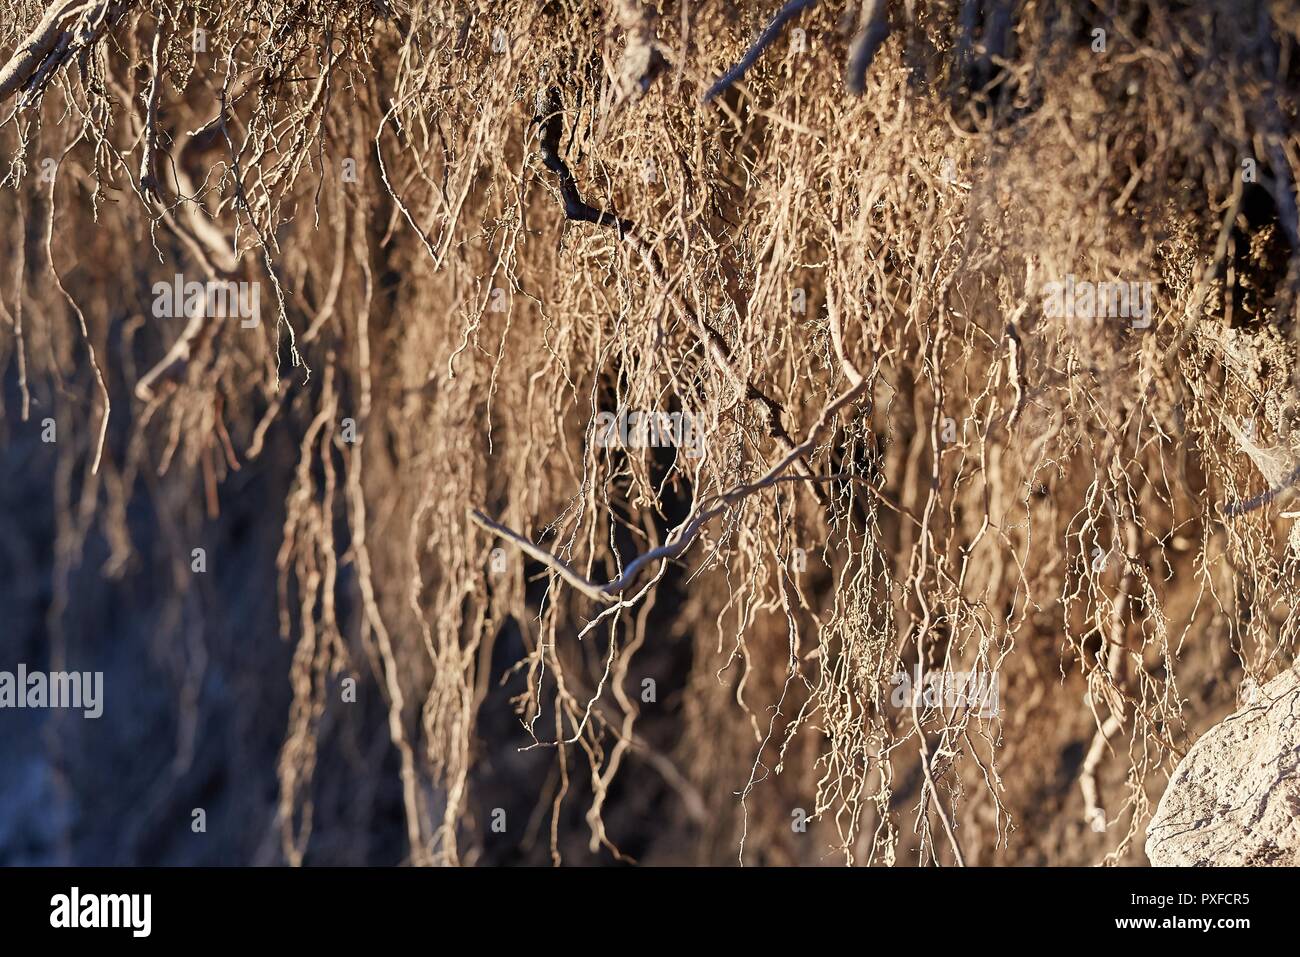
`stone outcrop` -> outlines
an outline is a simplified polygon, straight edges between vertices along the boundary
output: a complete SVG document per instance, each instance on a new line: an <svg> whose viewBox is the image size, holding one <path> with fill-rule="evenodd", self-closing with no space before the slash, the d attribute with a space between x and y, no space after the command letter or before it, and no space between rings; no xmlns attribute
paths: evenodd
<svg viewBox="0 0 1300 957"><path fill-rule="evenodd" d="M1177 768L1147 830L1146 854L1153 865L1167 866L1300 866L1300 671L1292 669L1247 695L1248 703L1201 736Z"/></svg>

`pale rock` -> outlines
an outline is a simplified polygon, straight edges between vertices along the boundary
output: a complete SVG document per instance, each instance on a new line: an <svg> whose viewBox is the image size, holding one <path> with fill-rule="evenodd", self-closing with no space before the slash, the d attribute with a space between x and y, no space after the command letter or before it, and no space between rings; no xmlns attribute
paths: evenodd
<svg viewBox="0 0 1300 957"><path fill-rule="evenodd" d="M1153 866L1300 866L1300 672L1292 668L1262 687L1248 691L1245 705L1201 736L1177 768L1147 829L1146 853Z"/></svg>

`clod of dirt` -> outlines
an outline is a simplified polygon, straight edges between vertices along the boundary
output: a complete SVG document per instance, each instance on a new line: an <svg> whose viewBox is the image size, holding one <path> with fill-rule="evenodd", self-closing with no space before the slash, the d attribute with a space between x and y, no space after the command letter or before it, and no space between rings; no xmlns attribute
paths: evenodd
<svg viewBox="0 0 1300 957"><path fill-rule="evenodd" d="M1251 701L1204 734L1179 765L1147 830L1146 853L1152 864L1162 866L1294 866L1300 863L1300 671L1292 669L1255 691Z"/></svg>

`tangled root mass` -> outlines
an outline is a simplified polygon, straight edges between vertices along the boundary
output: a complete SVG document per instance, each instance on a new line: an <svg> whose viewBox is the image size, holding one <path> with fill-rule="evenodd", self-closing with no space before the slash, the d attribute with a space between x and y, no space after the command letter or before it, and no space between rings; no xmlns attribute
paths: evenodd
<svg viewBox="0 0 1300 957"><path fill-rule="evenodd" d="M6 0L0 24L0 367L4 368L0 529L4 656L106 672L105 721L55 716L0 746L37 783L33 858L113 862L412 863L593 862L937 864L1132 863L1168 774L1201 729L1293 658L1300 408L1296 390L1299 18L1286 2L805 2L289 0ZM214 839L194 849L190 812L203 805ZM946 693L970 675L996 696Z"/></svg>

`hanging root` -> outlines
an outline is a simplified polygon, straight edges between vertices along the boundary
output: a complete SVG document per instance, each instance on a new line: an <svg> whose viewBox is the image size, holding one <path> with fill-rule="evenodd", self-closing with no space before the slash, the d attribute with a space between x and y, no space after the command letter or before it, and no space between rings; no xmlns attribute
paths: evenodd
<svg viewBox="0 0 1300 957"><path fill-rule="evenodd" d="M700 2L263 3L24 2L0 20L0 360L6 379L0 600L10 632L72 662L120 642L143 718L111 747L62 735L72 799L97 794L99 754L149 743L131 786L163 828L193 793L213 794L218 842L262 863L701 863L945 865L1142 863L1139 835L1174 765L1211 716L1294 658L1300 587L1297 224L1297 36L1280 5L1141 1L1104 14L1096 3ZM137 825L121 843L127 857L194 853ZM140 809L108 803L114 822Z"/></svg>

